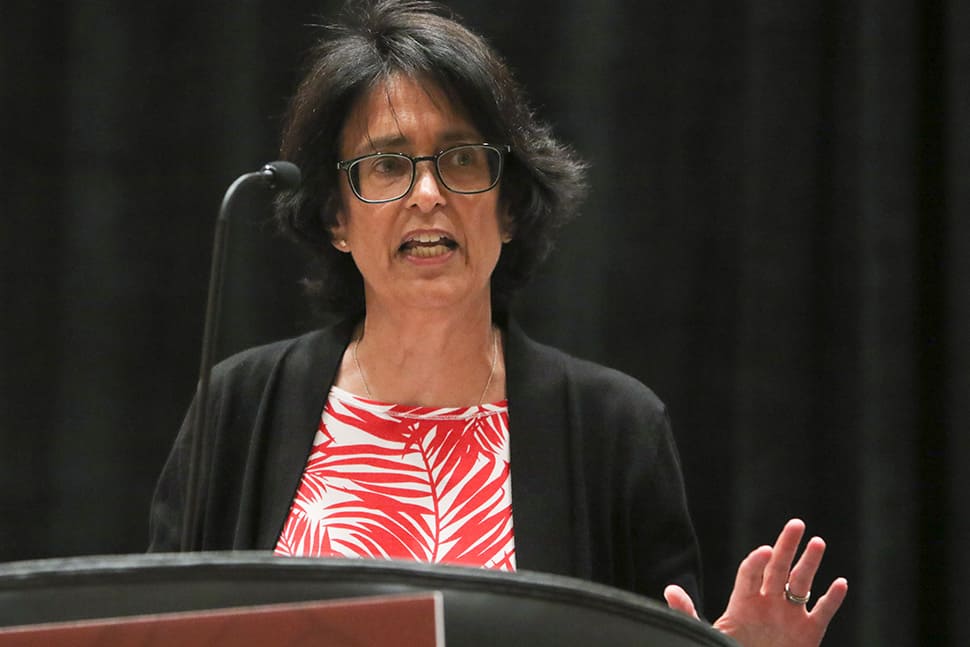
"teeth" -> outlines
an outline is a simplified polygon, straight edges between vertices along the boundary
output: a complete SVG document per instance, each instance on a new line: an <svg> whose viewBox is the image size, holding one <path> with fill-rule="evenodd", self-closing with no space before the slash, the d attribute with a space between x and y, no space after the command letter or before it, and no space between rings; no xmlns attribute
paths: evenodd
<svg viewBox="0 0 970 647"><path fill-rule="evenodd" d="M439 234L425 233L419 233L409 238L407 242L421 243L423 244L434 243L446 240L445 236Z"/></svg>
<svg viewBox="0 0 970 647"><path fill-rule="evenodd" d="M447 246L443 245L435 245L428 247L415 247L407 249L407 253L413 256L427 258L441 255L447 253L449 250Z"/></svg>
<svg viewBox="0 0 970 647"><path fill-rule="evenodd" d="M429 232L416 232L408 237L405 242L401 245L400 250L403 253L414 257L427 258L444 255L457 247L456 243L446 235Z"/></svg>

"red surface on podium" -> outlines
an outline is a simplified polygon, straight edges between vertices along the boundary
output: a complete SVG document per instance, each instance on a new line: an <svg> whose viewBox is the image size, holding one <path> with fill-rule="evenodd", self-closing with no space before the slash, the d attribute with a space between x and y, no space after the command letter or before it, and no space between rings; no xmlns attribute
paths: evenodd
<svg viewBox="0 0 970 647"><path fill-rule="evenodd" d="M372 597L304 603L282 604L151 615L15 627L0 630L0 647L92 647L109 645L113 647L194 647L230 645L237 647L274 645L279 646L359 647L393 646L398 647L444 647L442 601L440 593L416 594Z"/></svg>

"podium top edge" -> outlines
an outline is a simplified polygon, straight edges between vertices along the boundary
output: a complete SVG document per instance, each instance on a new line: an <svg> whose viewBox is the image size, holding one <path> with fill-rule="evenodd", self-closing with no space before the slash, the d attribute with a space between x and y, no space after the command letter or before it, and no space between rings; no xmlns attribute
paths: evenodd
<svg viewBox="0 0 970 647"><path fill-rule="evenodd" d="M592 608L636 619L649 619L693 635L704 644L720 646L735 644L707 624L691 620L658 602L624 590L567 576L523 570L511 573L486 569L395 560L279 557L263 551L221 551L213 552L101 555L21 561L0 564L0 594L42 588L72 587L109 578L118 583L175 581L188 582L218 578L234 579L242 577L270 582L284 578L290 582L313 581L378 582L417 589L472 592L477 591L510 597L542 599Z"/></svg>

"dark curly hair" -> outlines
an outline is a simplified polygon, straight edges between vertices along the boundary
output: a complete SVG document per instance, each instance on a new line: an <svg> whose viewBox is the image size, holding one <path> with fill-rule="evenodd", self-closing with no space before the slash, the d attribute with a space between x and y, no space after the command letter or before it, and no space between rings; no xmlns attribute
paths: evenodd
<svg viewBox="0 0 970 647"><path fill-rule="evenodd" d="M348 1L341 24L326 27L324 36L311 51L306 73L290 103L283 131L281 157L298 165L304 174L301 187L278 197L276 215L281 228L313 251L321 278L306 281L320 311L357 317L364 312L363 280L350 255L335 250L330 243L341 199L337 182L342 181L336 167L340 137L348 116L364 93L398 74L434 85L467 114L487 141L511 145L499 189L499 200L511 220L512 241L504 245L491 282L493 308L505 312L512 292L526 282L551 250L555 231L575 213L585 192L585 165L570 149L554 139L548 126L535 119L521 88L500 56L479 36L460 23L458 18L435 3L409 0Z"/></svg>

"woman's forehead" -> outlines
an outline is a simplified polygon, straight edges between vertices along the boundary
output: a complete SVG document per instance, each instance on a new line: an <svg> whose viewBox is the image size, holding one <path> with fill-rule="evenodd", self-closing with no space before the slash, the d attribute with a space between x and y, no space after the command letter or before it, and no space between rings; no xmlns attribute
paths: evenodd
<svg viewBox="0 0 970 647"><path fill-rule="evenodd" d="M344 157L390 150L418 143L417 139L431 139L438 145L462 142L482 137L462 107L438 85L432 81L400 75L395 75L378 83L359 98L350 112L341 134L340 149Z"/></svg>

